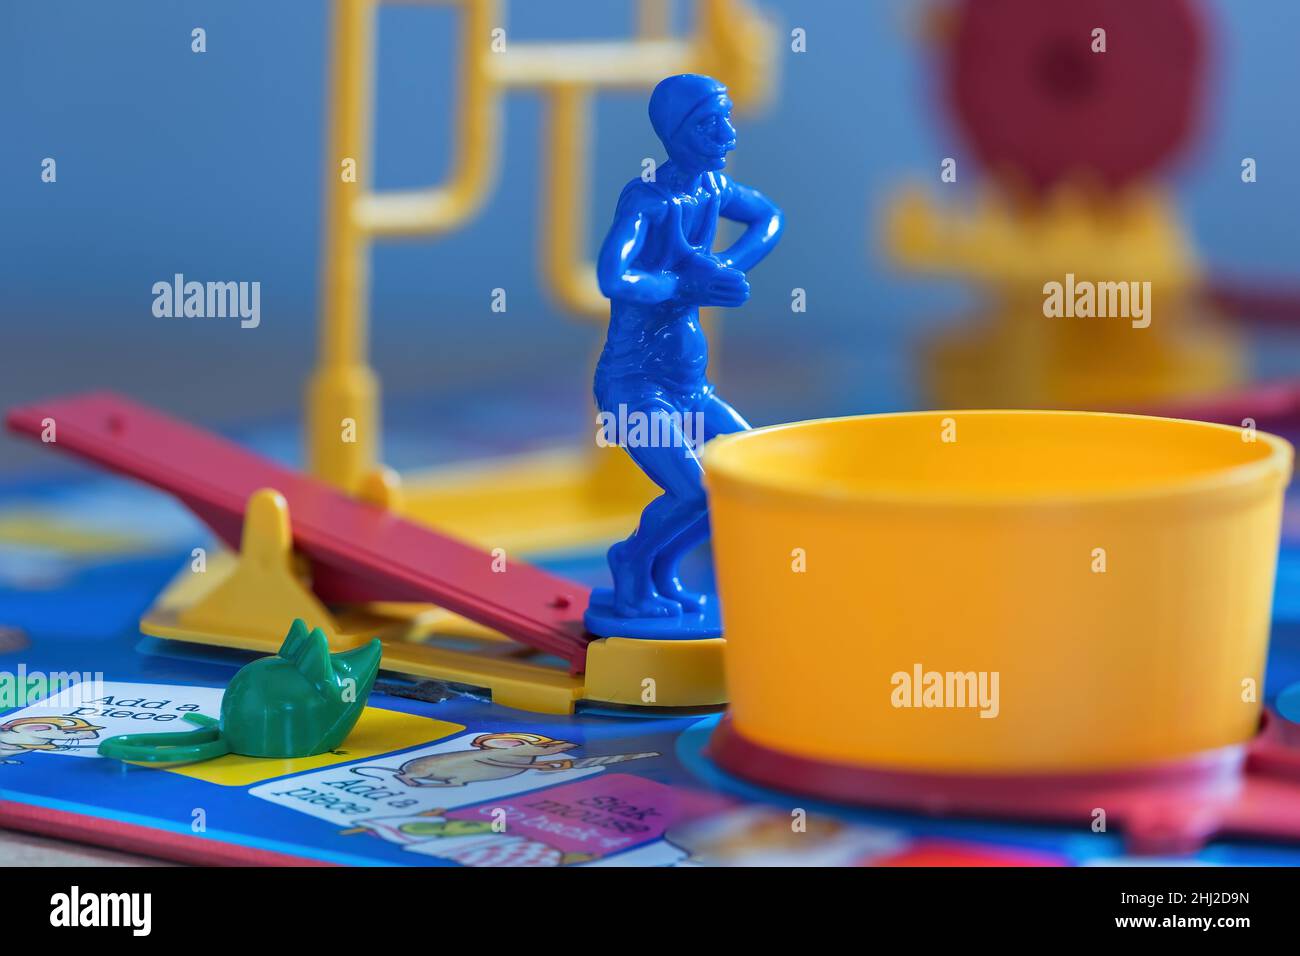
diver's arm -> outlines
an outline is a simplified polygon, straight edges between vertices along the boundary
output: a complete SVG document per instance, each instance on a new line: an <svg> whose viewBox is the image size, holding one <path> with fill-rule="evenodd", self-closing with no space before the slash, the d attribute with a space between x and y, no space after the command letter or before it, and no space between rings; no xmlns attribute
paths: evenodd
<svg viewBox="0 0 1300 956"><path fill-rule="evenodd" d="M729 180L719 213L725 218L746 224L746 230L729 248L717 255L725 266L747 271L763 259L777 243L783 229L783 216L779 208L758 191Z"/></svg>
<svg viewBox="0 0 1300 956"><path fill-rule="evenodd" d="M652 304L662 302L672 297L677 287L677 276L667 272L652 272L632 268L632 264L643 247L650 218L642 211L620 211L598 253L596 268L598 282L602 294L609 299L641 304Z"/></svg>

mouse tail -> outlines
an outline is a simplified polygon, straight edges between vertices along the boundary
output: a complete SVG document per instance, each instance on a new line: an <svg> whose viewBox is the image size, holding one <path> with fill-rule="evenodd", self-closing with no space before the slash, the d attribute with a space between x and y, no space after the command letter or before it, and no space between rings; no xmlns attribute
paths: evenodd
<svg viewBox="0 0 1300 956"><path fill-rule="evenodd" d="M229 753L229 747L221 736L218 721L200 714L186 714L185 719L200 726L196 730L180 733L126 734L105 739L98 747L98 753L102 756L133 763L154 764L188 763L212 759Z"/></svg>

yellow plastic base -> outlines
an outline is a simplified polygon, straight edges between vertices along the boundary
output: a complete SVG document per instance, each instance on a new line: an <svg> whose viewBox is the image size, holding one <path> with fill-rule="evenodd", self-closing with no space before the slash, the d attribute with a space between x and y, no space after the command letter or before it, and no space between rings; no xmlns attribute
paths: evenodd
<svg viewBox="0 0 1300 956"><path fill-rule="evenodd" d="M726 702L722 665L726 643L724 639L673 641L618 638L606 638L594 642L588 647L585 699L629 706L668 707L686 707L719 706Z"/></svg>
<svg viewBox="0 0 1300 956"><path fill-rule="evenodd" d="M433 679L487 690L495 703L528 711L555 714L570 714L579 700L633 707L686 708L720 706L726 702L722 670L725 640L655 641L614 638L595 641L589 648L586 674L571 676L560 666L532 661L540 655L450 612L428 605L373 604L331 612L310 622L327 630L333 650L352 647L377 636L384 642L383 669L414 677ZM220 629L194 625L186 611L203 604L223 583L185 570L180 573L140 622L141 632L158 638L269 653L277 651L284 637L270 623L279 618L249 616L242 626L227 622ZM229 576L236 562L234 556L222 552L210 560L208 575ZM466 650L441 645L450 640Z"/></svg>
<svg viewBox="0 0 1300 956"><path fill-rule="evenodd" d="M1162 332L1082 324L1066 330L1033 324L1052 321L1036 318L1032 301L956 330L947 331L924 344L921 373L929 399L935 406L962 408L981 407L1127 410L1136 407L1228 390L1246 380L1247 358L1243 341L1234 330L1206 322L1179 321L1176 327Z"/></svg>
<svg viewBox="0 0 1300 956"><path fill-rule="evenodd" d="M456 634L457 629L472 630L476 626L440 609L429 606L409 605L402 612L387 616L375 614L373 608L350 609L328 617L322 624L312 619L312 626L328 626L338 637L331 637L331 647L345 648L377 636L384 642L382 667L385 671L485 689L496 703L523 710L555 714L571 713L577 701L583 698L583 681L560 668L529 662L530 651L494 633L482 637ZM183 626L166 605L176 600L176 594L190 584L184 571L140 622L141 632L159 638L274 654L279 649L283 637L268 637L259 626L206 630ZM470 646L469 650L453 649L434 643L448 638Z"/></svg>
<svg viewBox="0 0 1300 956"><path fill-rule="evenodd" d="M993 305L973 323L942 334L925 346L922 372L930 402L941 407L1123 409L1227 389L1245 380L1245 346L1232 330L1217 325L1201 301L1202 270L1172 198L1150 185L1109 196L1082 182L1069 182L1034 203L1017 202L1002 191L986 191L970 203L939 203L918 187L901 190L886 212L883 240L892 258L906 269L971 280ZM1146 282L1145 328L1133 328L1131 318L1047 317L1044 313L1044 283L1066 281L1067 274L1088 281Z"/></svg>
<svg viewBox="0 0 1300 956"><path fill-rule="evenodd" d="M430 605L375 603L338 608L324 606L307 586L304 567L293 553L287 505L279 493L266 488L250 497L239 555L221 551L209 556L201 573L192 566L182 570L139 624L143 633L159 638L272 653L282 644L285 622L299 616L325 631L334 650L348 649L378 636L384 643L384 670L479 688L489 691L495 703L530 711L557 714L571 713L579 700L638 707L699 708L725 703L722 669L723 641L649 641L614 638L596 641L588 649L587 674L574 676L539 653L450 612Z"/></svg>
<svg viewBox="0 0 1300 956"><path fill-rule="evenodd" d="M620 449L553 449L538 453L404 474L402 500L397 509L408 517L475 544L534 553L563 550L611 542L625 537L636 524L641 510L659 491Z"/></svg>

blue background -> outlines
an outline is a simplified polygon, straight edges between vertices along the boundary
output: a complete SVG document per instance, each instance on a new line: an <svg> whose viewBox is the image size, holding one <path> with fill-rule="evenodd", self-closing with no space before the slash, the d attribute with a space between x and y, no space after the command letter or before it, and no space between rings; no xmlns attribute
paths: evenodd
<svg viewBox="0 0 1300 956"><path fill-rule="evenodd" d="M320 0L0 1L0 406L87 387L112 387L292 455L301 394L316 346L328 5ZM778 252L753 273L754 298L724 322L719 381L754 422L916 403L911 347L917 337L959 317L975 300L969 288L896 275L876 246L876 227L886 201L909 178L936 185L939 159L955 155L968 193L976 178L933 90L931 53L919 36L920 2L761 0L783 26L807 29L808 53L793 55L782 42L777 101L760 117L741 117L736 176L766 191L786 209L789 226ZM591 362L602 330L565 315L544 296L537 265L539 104L535 94L508 97L501 174L490 200L470 225L446 238L380 245L373 260L372 344L391 416L431 437L388 458L405 466L432 450L451 456L474 446L476 428L588 433ZM1215 52L1200 135L1171 180L1195 244L1215 272L1300 277L1294 224L1300 216L1300 124L1295 121L1300 3L1289 0L1203 2ZM191 547L175 543L174 552L78 568L61 589L0 585L5 624L32 634L36 664L51 669L93 651L111 677L225 683L234 665L136 653L135 621ZM402 6L380 13L376 183L380 189L434 183L448 173L454 12ZM92 796L109 811L185 820L200 785L169 775L144 776L98 761L62 760L56 768L33 761L21 770L26 798L64 804ZM591 241L602 234L621 185L648 155L661 155L644 118L644 92L603 96L598 108ZM262 327L242 331L235 322L170 321L152 316L152 284L179 271L194 279L262 282ZM514 0L507 26L513 39L625 37L635 21L631 0ZM319 823L232 793L215 798L249 839L305 844L328 838L331 852L358 852ZM1300 562L1291 543L1282 555L1268 687L1300 679ZM1052 846L1079 858L1100 851L1059 830L944 821L908 824L919 832ZM75 469L64 457L0 438L0 469ZM1222 862L1294 860L1294 851L1218 842L1202 856ZM50 501L64 514L66 486L34 480L3 486L15 500ZM707 773L693 732L666 763L681 778ZM445 709L496 722L500 710L460 701ZM1259 182L1247 187L1238 178L1243 155L1259 161ZM808 289L808 313L790 313L789 291ZM508 289L509 312L490 312L490 290ZM685 724L631 730L609 721L608 733L656 734ZM190 30L207 29L208 53L191 53ZM57 158L58 183L40 182L40 162ZM371 840L372 858L399 859L401 852ZM1277 371L1286 353L1270 349L1259 364ZM130 501L104 506L95 513L136 514ZM567 732L586 733L592 718L574 718ZM761 796L732 781L710 780L730 791ZM861 819L891 825L891 814L862 814Z"/></svg>
<svg viewBox="0 0 1300 956"><path fill-rule="evenodd" d="M0 404L99 385L113 387L215 426L295 419L316 344L328 5L320 0L184 0L7 2L0 14ZM876 223L891 192L910 177L936 185L939 159L968 156L940 107L920 23L924 2L760 0L782 25L777 101L760 117L742 117L735 174L773 196L788 212L788 231L777 253L752 274L754 297L725 321L718 379L754 422L917 403L908 346L914 337L952 318L972 294L964 287L895 275L876 246ZM470 225L445 238L380 244L373 260L372 343L390 411L404 407L417 416L437 395L489 400L536 390L558 395L574 417L557 416L554 429L580 434L587 428L590 367L602 330L564 314L545 296L537 263L539 100L522 91L507 97L502 173L489 201ZM1294 225L1300 217L1300 123L1295 122L1300 5L1290 0L1204 2L1214 55L1201 134L1173 181L1195 242L1215 271L1300 276ZM433 183L445 177L450 151L454 10L399 6L380 11L376 175L379 188ZM661 154L644 118L644 92L602 96L597 111L592 243L602 234L622 182L639 172L640 157ZM178 272L199 280L256 280L262 283L262 327L153 317L151 285ZM634 29L631 0L515 0L505 24L512 39L618 37ZM9 439L0 439L0 467L69 467ZM1257 184L1240 183L1240 160L1249 154L1260 163ZM789 28L807 29L808 52L789 52ZM808 313L790 313L790 289L808 289ZM490 290L508 289L509 312L490 312ZM57 158L58 183L40 182L40 162ZM190 30L205 27L209 51L191 53Z"/></svg>

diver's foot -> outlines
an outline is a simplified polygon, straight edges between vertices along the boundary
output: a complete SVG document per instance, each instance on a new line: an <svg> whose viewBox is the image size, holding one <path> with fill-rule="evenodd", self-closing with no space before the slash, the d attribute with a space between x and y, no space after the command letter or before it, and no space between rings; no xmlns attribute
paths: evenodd
<svg viewBox="0 0 1300 956"><path fill-rule="evenodd" d="M614 612L619 616L629 618L669 618L679 616L684 612L682 606L675 601L663 597L655 592L629 599L622 595L615 588L615 598L613 604Z"/></svg>
<svg viewBox="0 0 1300 956"><path fill-rule="evenodd" d="M685 589L679 577L672 577L660 578L655 581L656 590L661 595L679 604L685 613L701 613L711 601L711 595Z"/></svg>
<svg viewBox="0 0 1300 956"><path fill-rule="evenodd" d="M669 616L653 616L658 612L642 603L627 604L616 601L614 589L609 588L594 588L582 622L590 633L598 637L677 641L717 638L721 636L721 625L717 602L714 598L701 613L684 613L675 601L669 603L674 612ZM655 592L655 607L664 607L667 599Z"/></svg>
<svg viewBox="0 0 1300 956"><path fill-rule="evenodd" d="M681 616L683 607L674 600L662 596L653 587L649 568L640 562L631 562L628 557L629 549L625 541L617 543L609 549L608 555L614 586L613 611L618 616L628 618L667 618Z"/></svg>

